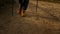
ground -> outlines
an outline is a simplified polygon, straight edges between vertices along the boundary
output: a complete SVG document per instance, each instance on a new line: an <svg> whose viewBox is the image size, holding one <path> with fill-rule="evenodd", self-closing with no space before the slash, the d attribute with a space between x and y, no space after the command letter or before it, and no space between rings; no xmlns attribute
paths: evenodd
<svg viewBox="0 0 60 34"><path fill-rule="evenodd" d="M16 3L16 4L14 4L14 6L13 6L13 15L12 15L12 8L11 8L11 5L9 5L9 10L8 7L5 9L5 11L7 10L7 13L1 14L1 17L0 17L1 19L0 20L1 21L1 25L0 26L1 28L0 28L0 32L1 34L60 34L60 27L59 26L60 26L60 18L59 18L60 17L60 4L57 3L45 2L44 1L40 1L38 2L38 9L36 13L36 1L30 1L27 11L26 11L26 17L22 17L19 14L17 14L18 8L19 8L18 4ZM7 14L7 13L9 13ZM5 15L5 16L4 16Z"/></svg>

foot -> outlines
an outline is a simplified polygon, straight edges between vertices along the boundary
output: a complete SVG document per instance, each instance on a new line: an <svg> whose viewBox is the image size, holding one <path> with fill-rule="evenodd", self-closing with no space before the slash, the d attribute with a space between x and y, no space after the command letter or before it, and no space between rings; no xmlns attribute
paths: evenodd
<svg viewBox="0 0 60 34"><path fill-rule="evenodd" d="M20 15L21 15L21 13L18 9L17 13Z"/></svg>
<svg viewBox="0 0 60 34"><path fill-rule="evenodd" d="M25 13L21 12L21 16L24 17L26 16Z"/></svg>

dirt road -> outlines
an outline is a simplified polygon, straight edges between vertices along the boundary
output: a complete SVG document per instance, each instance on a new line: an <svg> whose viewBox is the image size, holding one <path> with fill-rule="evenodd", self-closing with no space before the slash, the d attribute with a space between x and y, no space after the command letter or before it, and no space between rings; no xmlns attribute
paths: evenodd
<svg viewBox="0 0 60 34"><path fill-rule="evenodd" d="M22 17L15 12L18 11L18 4L15 4L14 7L14 11L13 16L12 16L9 24L7 28L6 34L60 34L60 17L59 19L60 15L60 4L47 2L39 1L38 5L39 3L38 8L37 14L36 11L36 1L30 1L30 3L28 9L26 13L27 16L26 17ZM2 34L4 34L3 31Z"/></svg>

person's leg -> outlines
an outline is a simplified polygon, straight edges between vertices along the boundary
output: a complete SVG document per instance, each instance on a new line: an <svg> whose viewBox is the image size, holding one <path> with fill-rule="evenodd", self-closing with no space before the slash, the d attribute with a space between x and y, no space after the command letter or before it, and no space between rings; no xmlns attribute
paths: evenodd
<svg viewBox="0 0 60 34"><path fill-rule="evenodd" d="M22 13L23 3L22 4L23 0L19 0L20 7L19 8L19 12L18 12L22 17Z"/></svg>
<svg viewBox="0 0 60 34"><path fill-rule="evenodd" d="M23 7L23 16L25 16L25 13L28 7L29 1L30 0L24 0Z"/></svg>
<svg viewBox="0 0 60 34"><path fill-rule="evenodd" d="M22 6L20 6L19 11L20 16L22 11Z"/></svg>
<svg viewBox="0 0 60 34"><path fill-rule="evenodd" d="M21 4L20 7L19 12L20 16L24 16L25 10L23 8L23 4Z"/></svg>

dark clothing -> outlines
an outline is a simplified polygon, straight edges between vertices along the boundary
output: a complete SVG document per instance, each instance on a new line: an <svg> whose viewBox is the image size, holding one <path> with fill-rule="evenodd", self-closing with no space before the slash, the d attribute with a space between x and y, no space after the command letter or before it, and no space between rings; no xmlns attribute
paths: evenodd
<svg viewBox="0 0 60 34"><path fill-rule="evenodd" d="M19 0L20 6L23 10L26 10L28 6L29 2L29 0Z"/></svg>

